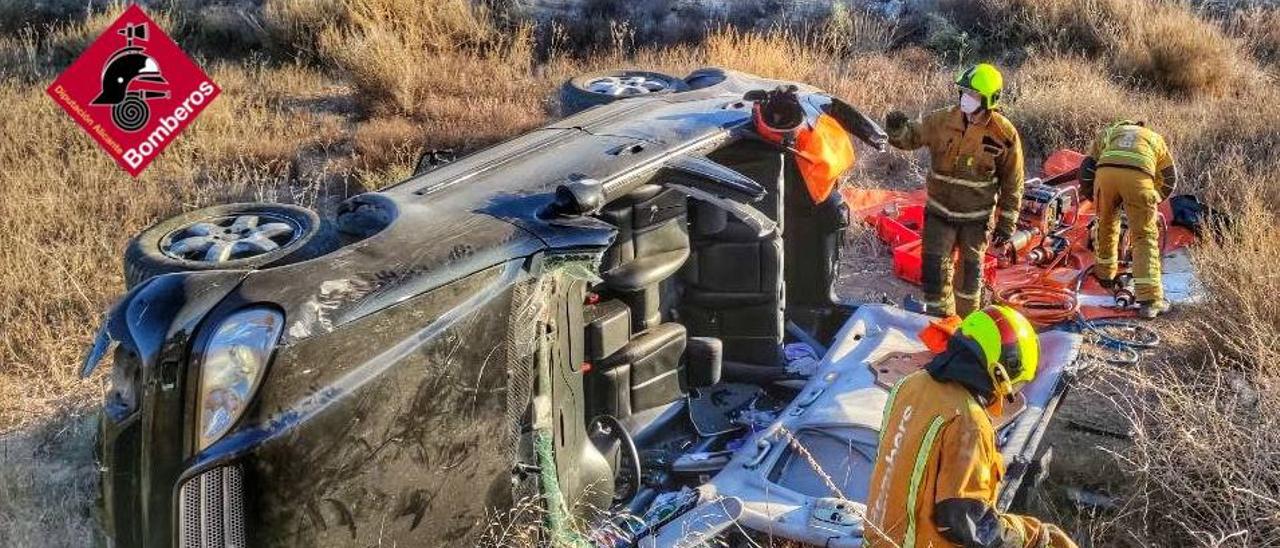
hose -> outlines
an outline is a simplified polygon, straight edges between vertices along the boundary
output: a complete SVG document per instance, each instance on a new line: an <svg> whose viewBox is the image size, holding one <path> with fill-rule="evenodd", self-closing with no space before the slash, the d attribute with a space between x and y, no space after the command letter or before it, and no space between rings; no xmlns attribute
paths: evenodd
<svg viewBox="0 0 1280 548"><path fill-rule="evenodd" d="M1044 273L1036 276L1027 282L998 292L991 288L995 300L1018 311L1034 324L1044 326L1054 325L1072 320L1079 316L1080 307L1078 297L1085 270L1077 278L1074 289L1044 282L1050 273L1072 254L1064 252L1060 254L1044 268Z"/></svg>
<svg viewBox="0 0 1280 548"><path fill-rule="evenodd" d="M1140 351L1150 349L1159 345L1161 340L1158 334L1150 328L1132 321L1113 319L1089 320L1081 313L1078 297L1087 275L1092 272L1093 266L1081 269L1072 287L1062 287L1056 284L1044 283L1047 276L1070 254L1063 254L1046 267L1045 273L1035 277L1030 282L993 293L996 301L1011 307L1023 314L1028 320L1037 325L1046 326L1072 322L1080 333L1091 335L1089 342L1109 354L1099 357L1105 361L1117 365L1134 365L1140 360Z"/></svg>
<svg viewBox="0 0 1280 548"><path fill-rule="evenodd" d="M1034 283L1006 289L994 294L997 302L1014 308L1034 324L1045 326L1057 324L1074 319L1079 313L1079 305L1077 294L1070 289L1039 283Z"/></svg>

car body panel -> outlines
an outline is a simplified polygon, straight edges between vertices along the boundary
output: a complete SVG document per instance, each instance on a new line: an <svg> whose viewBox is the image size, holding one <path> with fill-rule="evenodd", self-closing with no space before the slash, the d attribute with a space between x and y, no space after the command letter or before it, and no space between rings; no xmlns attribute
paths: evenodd
<svg viewBox="0 0 1280 548"><path fill-rule="evenodd" d="M231 460L245 463L245 482L256 486L245 512L274 527L249 529L250 546L411 544L446 545L458 542L486 523L485 507L495 479L509 477L517 432L503 432L513 426L508 409L508 380L515 370L532 370L533 326L528 323L529 309L541 306L523 289L532 281L521 260L513 260L465 277L330 331L278 349L259 391L258 405L248 411L235 432L192 457L183 479Z"/></svg>

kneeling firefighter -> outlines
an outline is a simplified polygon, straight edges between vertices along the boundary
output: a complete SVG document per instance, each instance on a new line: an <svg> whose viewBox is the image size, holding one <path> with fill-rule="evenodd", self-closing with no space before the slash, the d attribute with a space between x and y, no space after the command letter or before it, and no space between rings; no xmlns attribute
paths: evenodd
<svg viewBox="0 0 1280 548"><path fill-rule="evenodd" d="M996 504L1004 472L1003 457L997 449L992 417L1002 414L1004 402L1036 376L1040 341L1029 321L1009 307L993 305L967 316L947 342L947 347L922 370L906 377L893 388L886 404L877 459L870 481L864 536L865 546L914 548L953 546L992 548L1053 547L1076 547L1075 543L1057 527L1030 517L998 512Z"/></svg>
<svg viewBox="0 0 1280 548"><path fill-rule="evenodd" d="M1163 297L1161 278L1161 252L1159 242L1158 205L1168 197L1176 186L1178 176L1174 162L1162 136L1144 126L1142 122L1121 120L1105 128L1098 136L1081 165L1081 191L1092 198L1096 209L1097 228L1094 274L1105 287L1112 287L1119 268L1118 250L1121 206L1127 216L1132 249L1134 290L1140 306L1139 316L1150 319L1168 310L1170 305Z"/></svg>
<svg viewBox="0 0 1280 548"><path fill-rule="evenodd" d="M923 233L922 282L927 312L938 316L965 315L977 309L981 300L982 267L988 239L994 227L993 245L1006 244L1015 230L1021 205L1024 171L1022 147L1019 135L1011 122L998 111L1003 82L1001 73L991 64L979 64L963 72L956 81L959 91L959 105L929 113L917 120L911 120L901 111L890 112L886 120L886 131L893 146L906 150L928 147L931 157L931 168L926 180L927 202ZM953 292L954 252L958 246L961 260L959 288Z"/></svg>

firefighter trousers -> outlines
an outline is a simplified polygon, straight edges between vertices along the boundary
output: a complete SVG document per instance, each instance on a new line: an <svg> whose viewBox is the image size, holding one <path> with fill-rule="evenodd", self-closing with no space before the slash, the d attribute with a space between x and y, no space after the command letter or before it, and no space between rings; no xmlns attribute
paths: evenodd
<svg viewBox="0 0 1280 548"><path fill-rule="evenodd" d="M1161 200L1152 177L1136 169L1103 166L1097 169L1093 197L1097 217L1097 236L1095 240L1095 276L1106 279L1115 278L1119 269L1120 212L1122 207L1127 217L1135 295L1139 301L1152 301L1164 298L1161 280L1161 252L1159 244L1158 205Z"/></svg>
<svg viewBox="0 0 1280 548"><path fill-rule="evenodd" d="M923 232L921 277L927 313L941 316L958 315L965 317L980 306L983 274L982 268L990 232L989 223L984 221L973 221L955 222L930 211L926 213ZM958 250L959 268L957 273L956 256Z"/></svg>

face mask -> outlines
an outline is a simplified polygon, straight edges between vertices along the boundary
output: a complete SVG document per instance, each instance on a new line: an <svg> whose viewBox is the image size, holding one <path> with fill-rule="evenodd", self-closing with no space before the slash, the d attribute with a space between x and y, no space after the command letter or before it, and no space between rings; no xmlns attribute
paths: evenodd
<svg viewBox="0 0 1280 548"><path fill-rule="evenodd" d="M962 93L960 99L959 106L962 111L967 114L972 114L977 112L982 106L981 100L977 97L966 93Z"/></svg>

